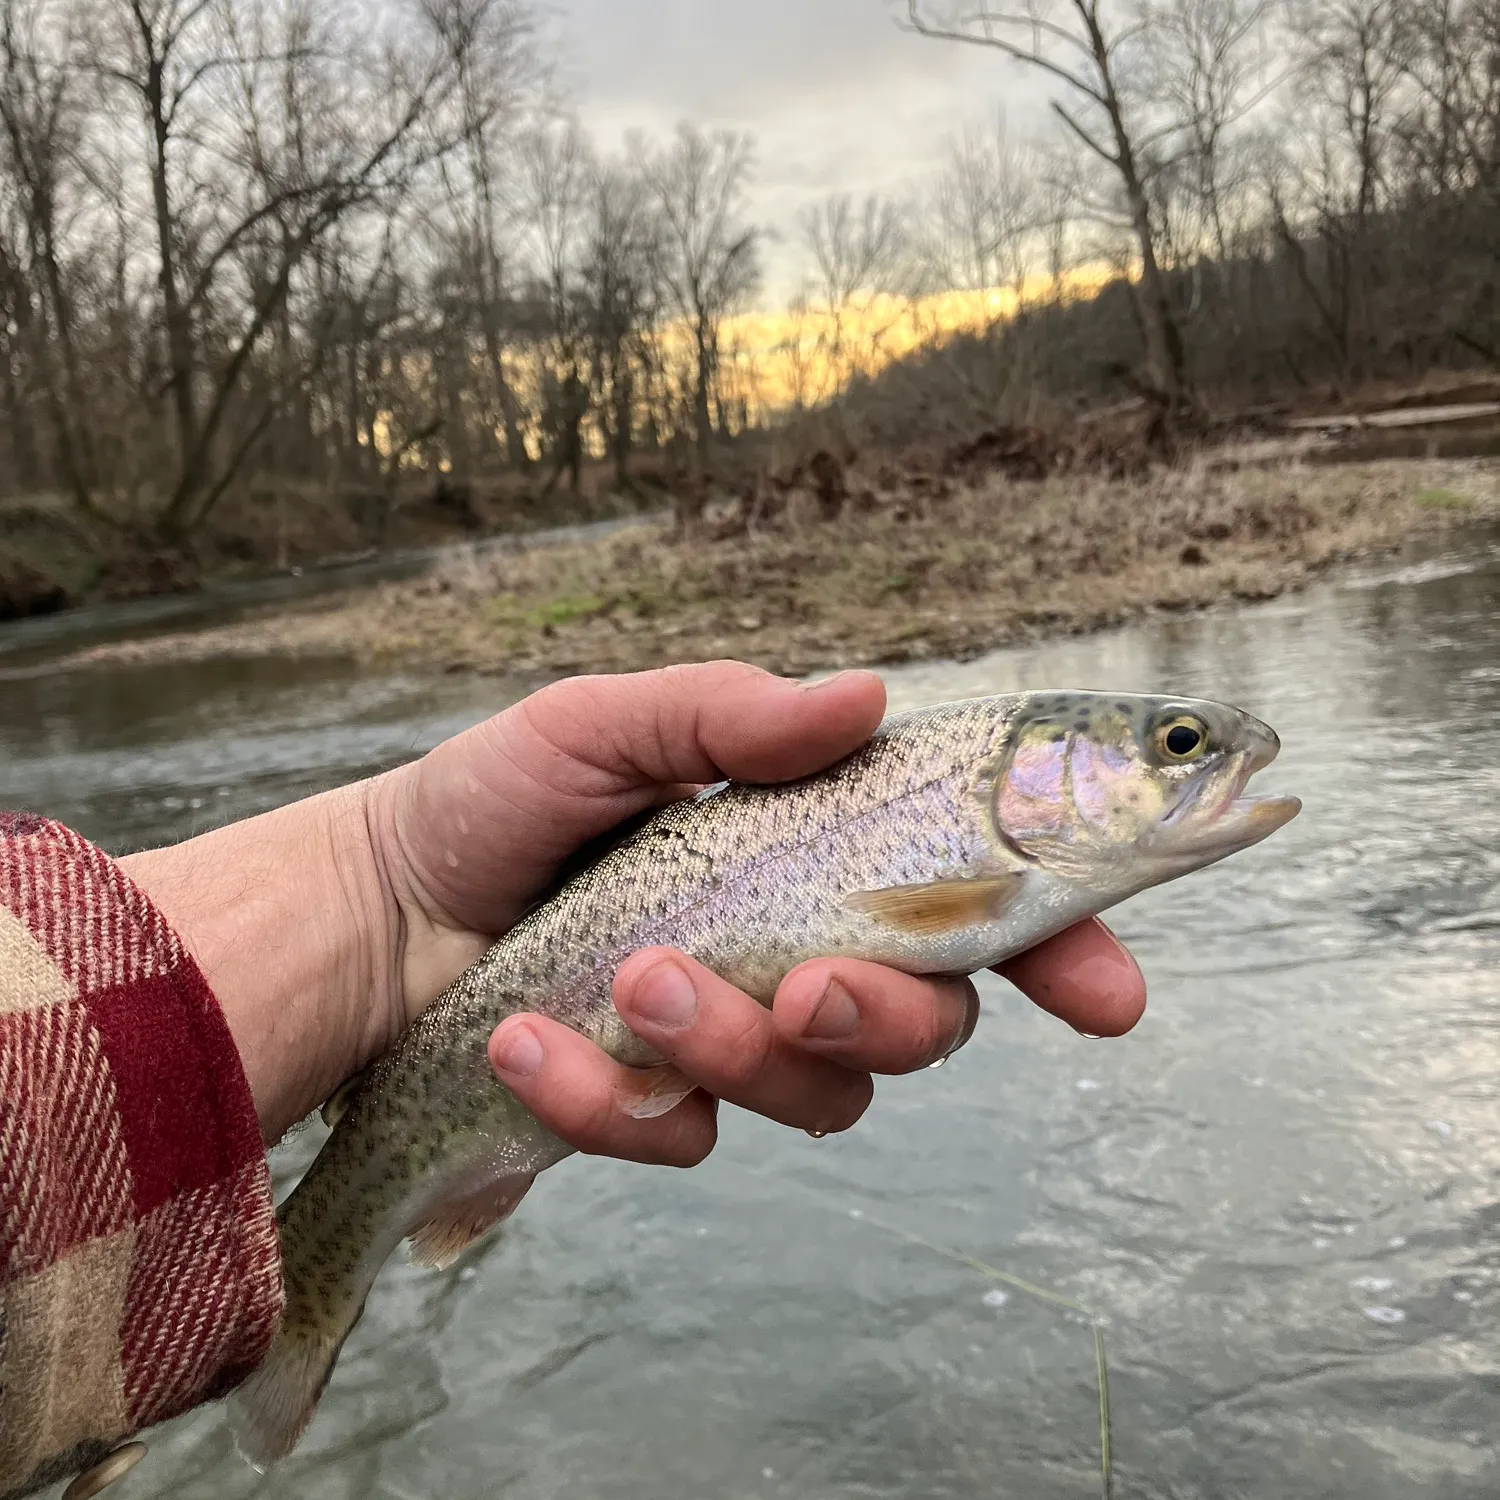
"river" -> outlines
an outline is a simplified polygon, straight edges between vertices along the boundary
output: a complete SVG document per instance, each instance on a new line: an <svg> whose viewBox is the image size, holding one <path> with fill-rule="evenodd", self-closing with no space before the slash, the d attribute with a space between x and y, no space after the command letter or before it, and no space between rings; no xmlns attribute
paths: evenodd
<svg viewBox="0 0 1500 1500"><path fill-rule="evenodd" d="M198 1412L155 1433L150 1457L112 1496L552 1500L1090 1497L1101 1494L1094 1318L1108 1355L1114 1495L1135 1500L1493 1500L1500 1483L1500 537L1475 537L1417 563L1353 574L1293 597L982 658L886 673L895 706L1032 685L1173 690L1229 699L1270 720L1286 746L1264 785L1301 794L1304 815L1263 847L1125 905L1114 916L1148 975L1152 1004L1130 1039L1088 1042L989 978L974 1041L942 1070L882 1083L867 1119L850 1134L818 1141L730 1111L711 1161L684 1173L575 1158L544 1175L504 1234L445 1274L388 1266L299 1452L264 1478L235 1458L221 1410ZM155 666L104 675L14 671L0 685L0 804L46 810L117 850L175 838L408 757L511 700L527 683L372 675L338 663L269 661ZM315 1144L308 1132L277 1154L283 1186ZM1069 1299L1085 1316L996 1277L975 1262Z"/></svg>

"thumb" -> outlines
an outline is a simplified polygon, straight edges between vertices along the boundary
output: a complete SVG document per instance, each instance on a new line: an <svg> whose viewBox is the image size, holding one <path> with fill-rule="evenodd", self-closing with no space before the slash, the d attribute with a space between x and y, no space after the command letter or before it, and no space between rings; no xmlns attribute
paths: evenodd
<svg viewBox="0 0 1500 1500"><path fill-rule="evenodd" d="M727 661L675 667L637 674L570 678L551 685L441 746L396 775L389 828L392 858L441 916L458 926L485 932L501 931L516 919L571 851L659 801L662 788L732 778L757 782L782 781L818 771L864 744L879 722L886 704L883 684L873 673L849 672L810 687L741 663Z"/></svg>

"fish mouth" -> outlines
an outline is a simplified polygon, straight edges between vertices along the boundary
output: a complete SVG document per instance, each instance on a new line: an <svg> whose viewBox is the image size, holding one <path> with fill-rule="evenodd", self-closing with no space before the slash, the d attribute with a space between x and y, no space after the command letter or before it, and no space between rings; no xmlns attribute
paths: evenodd
<svg viewBox="0 0 1500 1500"><path fill-rule="evenodd" d="M1267 729L1265 738L1243 751L1207 782L1193 785L1162 822L1161 831L1167 835L1175 851L1184 854L1212 854L1215 858L1235 853L1263 840L1297 816L1303 806L1300 797L1284 794L1246 794L1249 781L1274 761L1280 748L1278 739Z"/></svg>
<svg viewBox="0 0 1500 1500"><path fill-rule="evenodd" d="M1211 825L1220 835L1229 834L1235 838L1238 848L1257 842L1289 823L1302 809L1301 799L1288 793L1238 797L1231 800Z"/></svg>
<svg viewBox="0 0 1500 1500"><path fill-rule="evenodd" d="M1251 779L1274 762L1281 748L1280 740L1269 727L1255 720L1260 733L1256 742L1246 754L1230 797L1214 822L1223 829L1225 822L1249 835L1249 842L1256 842L1290 822L1302 810L1301 798L1287 794L1246 795L1246 788Z"/></svg>

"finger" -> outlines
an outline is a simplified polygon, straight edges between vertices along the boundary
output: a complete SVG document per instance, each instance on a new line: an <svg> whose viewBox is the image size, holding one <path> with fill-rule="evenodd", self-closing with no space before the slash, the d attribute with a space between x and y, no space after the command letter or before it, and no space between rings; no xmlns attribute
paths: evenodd
<svg viewBox="0 0 1500 1500"><path fill-rule="evenodd" d="M876 1074L903 1074L924 1068L945 1057L968 1041L978 1017L978 997L971 980L918 978L872 963L853 960L815 960L799 966L786 976L776 995L772 1015L779 1033L794 1046Z"/></svg>
<svg viewBox="0 0 1500 1500"><path fill-rule="evenodd" d="M1038 1005L1083 1033L1095 1036L1120 1036L1133 1029L1146 1006L1146 985L1136 961L1103 922L1092 917L995 968Z"/></svg>
<svg viewBox="0 0 1500 1500"><path fill-rule="evenodd" d="M716 1140L716 1112L714 1100L699 1090L667 1113L656 1118L639 1118L633 1112L651 1083L644 1070L623 1067L584 1037L559 1023L537 1015L508 1017L491 1036L488 1055L498 1077L549 1130L582 1152L653 1164L695 1166L709 1154Z"/></svg>
<svg viewBox="0 0 1500 1500"><path fill-rule="evenodd" d="M861 745L878 725L886 704L883 684L874 673L853 670L813 684L782 678L742 662L715 661L635 674L572 678L552 684L519 705L540 749L595 774L582 778L588 794L643 784L710 782L726 777L760 783L777 782L816 772Z"/></svg>
<svg viewBox="0 0 1500 1500"><path fill-rule="evenodd" d="M766 1008L685 955L666 949L650 949L635 955L621 966L614 983L615 1006L630 1029L711 1094L784 1124L823 1134L849 1129L862 1114L872 1098L873 1083L868 1074L810 1054L790 1044L780 1033Z"/></svg>

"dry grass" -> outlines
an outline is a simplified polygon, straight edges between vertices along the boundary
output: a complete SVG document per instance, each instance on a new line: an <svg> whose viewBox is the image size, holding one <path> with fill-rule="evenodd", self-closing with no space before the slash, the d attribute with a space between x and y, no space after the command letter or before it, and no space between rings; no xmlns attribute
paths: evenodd
<svg viewBox="0 0 1500 1500"><path fill-rule="evenodd" d="M793 512L781 526L755 534L681 535L648 523L601 540L456 562L427 577L342 600L332 609L244 621L234 627L95 651L91 661L137 656L331 652L442 668L532 672L619 671L708 656L733 655L793 674L826 667L973 654L1016 639L1105 627L1151 610L1184 610L1228 599L1262 599L1298 586L1335 561L1375 555L1500 509L1500 470L1485 462L1389 462L1371 465L1218 473L1191 467L1132 484L1083 479L962 485L940 477L895 472L854 483L850 510L836 522L819 523Z"/></svg>

